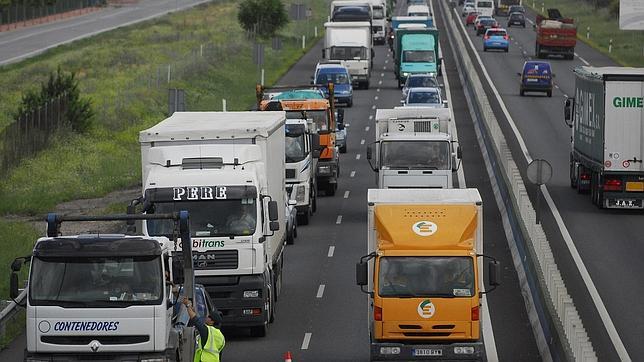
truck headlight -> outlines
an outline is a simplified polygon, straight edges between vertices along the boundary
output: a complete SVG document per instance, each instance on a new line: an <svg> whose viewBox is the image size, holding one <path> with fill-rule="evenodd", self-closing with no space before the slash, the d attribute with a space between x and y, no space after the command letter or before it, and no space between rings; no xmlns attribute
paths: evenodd
<svg viewBox="0 0 644 362"><path fill-rule="evenodd" d="M457 346L459 347L454 347L454 354L474 354L474 347L470 346Z"/></svg>
<svg viewBox="0 0 644 362"><path fill-rule="evenodd" d="M305 200L305 187L303 186L299 186L298 188L297 186L296 198L295 198L298 203L304 202Z"/></svg>
<svg viewBox="0 0 644 362"><path fill-rule="evenodd" d="M405 77L409 76L409 73L405 72L403 72L403 76Z"/></svg>
<svg viewBox="0 0 644 362"><path fill-rule="evenodd" d="M243 298L258 298L260 293L259 290L245 290L243 293Z"/></svg>
<svg viewBox="0 0 644 362"><path fill-rule="evenodd" d="M396 355L400 354L400 347L380 347L380 354L383 355Z"/></svg>
<svg viewBox="0 0 644 362"><path fill-rule="evenodd" d="M327 165L325 166L318 166L318 173L323 175L327 174L331 174L331 167Z"/></svg>

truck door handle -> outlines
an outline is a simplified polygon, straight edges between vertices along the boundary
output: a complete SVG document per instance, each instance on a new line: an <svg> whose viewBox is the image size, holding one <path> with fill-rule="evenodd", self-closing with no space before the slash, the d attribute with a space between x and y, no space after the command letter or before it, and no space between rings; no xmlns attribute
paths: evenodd
<svg viewBox="0 0 644 362"><path fill-rule="evenodd" d="M422 171L423 174L433 174L433 171Z"/></svg>
<svg viewBox="0 0 644 362"><path fill-rule="evenodd" d="M398 171L398 174L408 174L408 171Z"/></svg>

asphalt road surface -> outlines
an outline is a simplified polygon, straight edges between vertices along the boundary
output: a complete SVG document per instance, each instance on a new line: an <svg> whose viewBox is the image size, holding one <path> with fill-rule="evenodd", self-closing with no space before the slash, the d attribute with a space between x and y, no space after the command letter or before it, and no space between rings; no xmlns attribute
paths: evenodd
<svg viewBox="0 0 644 362"><path fill-rule="evenodd" d="M143 21L175 11L184 9L213 0L142 0L134 4L117 7L108 7L102 10L81 16L70 18L60 21L0 33L0 65L12 63L41 53L51 48L119 27L128 25Z"/></svg>
<svg viewBox="0 0 644 362"><path fill-rule="evenodd" d="M571 131L563 121L564 96L574 96L574 77L572 71L575 67L584 65L601 66L619 66L611 60L582 42L577 43L575 60L552 57L548 59L556 76L552 98L536 93L523 97L519 96L519 73L525 60L535 59L534 52L536 32L532 29L536 15L529 11L526 28L513 27L508 29L511 40L509 53L482 50L482 37L477 37L471 26L468 33L491 79L525 143L527 150L533 159L541 158L549 161L553 168L553 177L547 186L553 203L561 216L560 222L565 225L561 229L544 201L544 226L557 262L599 359L607 361L637 359L644 354L644 305L641 301L644 289L640 276L644 271L644 264L640 261L644 251L642 240L644 225L641 212L601 210L591 204L589 195L579 194L569 186L569 160ZM564 227L570 235L608 313L608 319L601 317L578 268L579 263L574 261L562 235ZM503 126L519 168L525 170L527 162L499 103L488 85L487 91L496 114ZM532 186L530 190L534 205L536 192ZM609 333L611 320L617 333ZM501 26L505 26L508 18L500 17ZM626 348L618 354L621 341Z"/></svg>

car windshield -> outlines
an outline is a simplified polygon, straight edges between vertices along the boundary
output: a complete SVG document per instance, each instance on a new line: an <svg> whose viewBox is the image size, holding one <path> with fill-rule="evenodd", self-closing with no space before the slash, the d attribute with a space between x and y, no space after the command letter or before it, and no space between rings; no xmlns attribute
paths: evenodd
<svg viewBox="0 0 644 362"><path fill-rule="evenodd" d="M351 60L356 58L361 59L367 59L367 49L364 47L331 47L329 56L331 60Z"/></svg>
<svg viewBox="0 0 644 362"><path fill-rule="evenodd" d="M511 19L524 19L524 15L521 13L512 13L510 16Z"/></svg>
<svg viewBox="0 0 644 362"><path fill-rule="evenodd" d="M29 295L32 305L57 305L65 307L76 306L109 307L159 303L163 295L161 260L159 256L122 257L116 256L86 257L82 258L74 257L34 257L29 284Z"/></svg>
<svg viewBox="0 0 644 362"><path fill-rule="evenodd" d="M435 60L434 51L428 50L430 51L412 50L408 50L403 52L402 61L409 63L420 62L424 63L429 62L434 62Z"/></svg>
<svg viewBox="0 0 644 362"><path fill-rule="evenodd" d="M335 84L349 84L349 80L348 75L347 73L320 73L317 77L316 84L329 84L327 83L332 82Z"/></svg>
<svg viewBox="0 0 644 362"><path fill-rule="evenodd" d="M490 30L485 34L491 37L493 36L502 37L506 35L506 32L504 31Z"/></svg>
<svg viewBox="0 0 644 362"><path fill-rule="evenodd" d="M383 167L387 167L391 169L435 169L440 170L449 169L450 149L450 144L446 141L388 141L381 144L381 163Z"/></svg>
<svg viewBox="0 0 644 362"><path fill-rule="evenodd" d="M482 19L480 22L481 25L486 26L491 26L495 24L496 23L495 20L489 19Z"/></svg>
<svg viewBox="0 0 644 362"><path fill-rule="evenodd" d="M481 8L492 8L493 6L492 2L490 1L481 1L476 4L476 7Z"/></svg>
<svg viewBox="0 0 644 362"><path fill-rule="evenodd" d="M382 297L445 297L449 298L460 297L473 297L475 293L473 260L469 257L379 257L378 284L378 295Z"/></svg>
<svg viewBox="0 0 644 362"><path fill-rule="evenodd" d="M306 156L305 149L305 145L304 134L300 133L299 135L287 134L285 139L286 143L285 153L286 157L286 163L292 163L302 161Z"/></svg>
<svg viewBox="0 0 644 362"><path fill-rule="evenodd" d="M427 76L423 77L419 76L417 77L410 77L409 76L408 81L406 86L409 88L418 87L437 87L438 85L435 79L435 78Z"/></svg>
<svg viewBox="0 0 644 362"><path fill-rule="evenodd" d="M235 236L242 236L251 235L255 232L257 221L257 207L255 198L245 198L243 199L235 199L195 201L155 202L148 213L171 213L185 210L189 212L190 229L192 237ZM152 236L165 236L172 235L174 228L174 222L165 220L148 220L147 224L148 234Z"/></svg>
<svg viewBox="0 0 644 362"><path fill-rule="evenodd" d="M407 103L412 104L429 104L427 103L437 104L441 103L441 101L439 93L435 91L412 91L409 95Z"/></svg>

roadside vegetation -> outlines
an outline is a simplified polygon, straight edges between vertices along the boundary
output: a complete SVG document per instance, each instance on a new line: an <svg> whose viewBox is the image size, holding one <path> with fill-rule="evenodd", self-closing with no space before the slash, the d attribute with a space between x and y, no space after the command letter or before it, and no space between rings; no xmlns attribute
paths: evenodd
<svg viewBox="0 0 644 362"><path fill-rule="evenodd" d="M535 1L529 0L522 3L527 6L533 8L536 12L541 13L541 6L544 5L544 9L553 8L558 8L564 16L574 18L578 28L578 38L607 55L623 66L644 67L644 31L619 30L619 0L541 0ZM609 45L610 39L614 40L611 53L609 53ZM588 26L590 29L590 38L586 38Z"/></svg>

